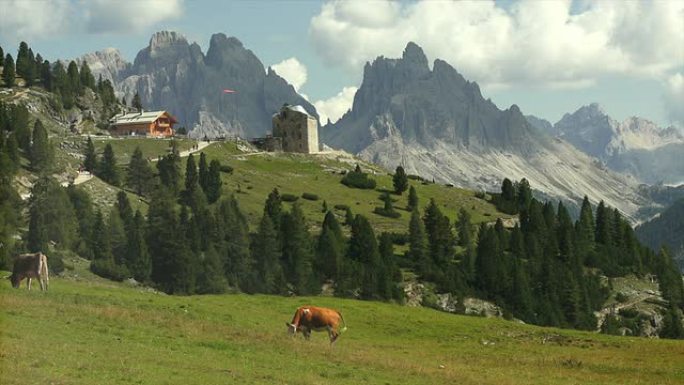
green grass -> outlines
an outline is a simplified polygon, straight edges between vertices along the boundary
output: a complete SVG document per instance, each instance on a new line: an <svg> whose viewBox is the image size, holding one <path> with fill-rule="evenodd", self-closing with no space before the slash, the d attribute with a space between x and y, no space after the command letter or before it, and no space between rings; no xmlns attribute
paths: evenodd
<svg viewBox="0 0 684 385"><path fill-rule="evenodd" d="M397 219L388 218L373 213L374 207L382 207L383 203L380 199L383 190L393 190L391 176L378 167L364 164L364 169L370 168L377 171L372 177L378 182L375 191L350 188L340 183L342 175L331 170L352 169L356 165L342 162L325 155L311 155L274 153L247 155L237 150L234 143L216 143L204 149L209 160L216 159L235 168L233 174L223 174L223 195L235 194L250 223L255 227L263 212L263 206L268 194L277 187L281 194L287 193L299 196L301 205L309 223L318 228L323 221L322 204L326 200L328 208L332 210L335 204L347 204L355 214L361 214L368 217L377 233L384 231L406 232L411 213L406 210L408 192L400 196L393 195L395 209L401 213L401 217ZM491 203L475 197L475 192L457 188L451 188L437 184L423 184L412 179L410 183L416 188L420 201L421 211L428 203L430 198L434 198L444 213L454 220L461 206L471 213L474 223L495 221L497 217L511 217L497 212ZM305 192L316 194L319 198L316 202L300 198ZM335 210L341 220L345 211ZM285 203L286 207L292 203Z"/></svg>
<svg viewBox="0 0 684 385"><path fill-rule="evenodd" d="M153 384L172 383L205 384L233 383L240 384L561 384L681 384L684 377L684 346L681 342L607 336L584 332L534 327L501 320L451 315L424 308L410 308L389 304L330 298L291 298L257 295L167 296L98 279L92 280L81 274L76 277L51 279L50 292L15 290L4 279L0 283L0 384ZM287 337L284 322L289 321L296 307L304 303L335 307L343 313L348 329L331 350L324 333L314 333L310 341Z"/></svg>
<svg viewBox="0 0 684 385"><path fill-rule="evenodd" d="M160 156L168 154L170 150L171 139L165 139L133 137L124 137L126 138L104 139L96 138L92 140L98 154L102 153L107 143L111 144L118 163L123 165L127 165L136 147L140 147L144 157L149 158L153 160ZM196 142L195 140L183 139L174 139L178 145L179 151L185 151L190 149Z"/></svg>

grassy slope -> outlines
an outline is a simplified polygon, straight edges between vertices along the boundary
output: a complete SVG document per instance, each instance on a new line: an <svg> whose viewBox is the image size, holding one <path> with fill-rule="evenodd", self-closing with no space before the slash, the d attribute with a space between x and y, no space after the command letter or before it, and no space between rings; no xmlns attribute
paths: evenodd
<svg viewBox="0 0 684 385"><path fill-rule="evenodd" d="M277 187L282 194L287 193L301 196L305 191L319 196L319 201L311 201L300 198L299 201L310 224L319 226L323 221L322 202L326 200L329 210L336 204L347 204L355 214L362 214L368 217L377 233L384 231L406 232L411 213L404 210L407 203L407 192L401 196L392 195L396 201L393 206L403 215L398 219L387 218L372 213L374 207L382 207L383 203L379 200L382 189L393 190L391 176L377 168L378 174L372 177L377 181L377 190L364 190L349 188L340 183L342 176L330 170L353 169L354 165L337 160L333 157L320 155L282 154L264 154L246 155L237 150L234 143L216 143L204 150L210 160L216 159L235 168L233 174L223 174L224 195L235 194L242 209L248 217L251 224L256 225L262 214L265 200L273 188ZM498 213L493 205L481 199L475 198L474 192L435 184L424 185L417 181L411 181L419 196L421 209L427 204L430 198L434 198L445 213L453 220L462 206L471 213L475 223L495 220L497 216L508 217ZM345 211L335 210L342 217Z"/></svg>
<svg viewBox="0 0 684 385"><path fill-rule="evenodd" d="M422 308L410 308L387 304L328 298L290 298L256 295L234 295L177 297L162 295L82 276L78 279L52 279L49 293L12 289L6 280L0 281L0 384L180 383L397 384L640 384L676 384L684 380L684 346L681 342L606 336L583 332L535 327L500 320L452 315ZM315 333L310 341L287 338L283 322L289 321L296 306L309 303L341 309L349 328L331 350L323 333Z"/></svg>

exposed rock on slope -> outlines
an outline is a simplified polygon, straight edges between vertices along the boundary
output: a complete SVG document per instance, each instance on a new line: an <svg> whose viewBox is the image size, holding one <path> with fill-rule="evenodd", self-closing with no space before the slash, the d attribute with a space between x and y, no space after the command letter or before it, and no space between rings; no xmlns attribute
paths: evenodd
<svg viewBox="0 0 684 385"><path fill-rule="evenodd" d="M175 32L164 31L153 34L148 46L139 52L132 65L119 63L116 52L107 51L86 55L81 58L88 62L96 76L102 73L104 77L113 79L119 96L124 95L129 102L135 93L139 93L143 106L147 109L165 109L170 111L179 119L179 125L192 129L191 136L201 137L205 135L210 137L226 135L239 135L244 137L261 136L271 129L271 115L277 111L283 103L302 105L311 115L318 117L314 107L295 92L294 88L272 70L266 71L262 63L251 50L246 49L238 39L218 33L212 36L205 56L197 43L190 44L185 37ZM223 93L224 88L237 91L229 94Z"/></svg>
<svg viewBox="0 0 684 385"><path fill-rule="evenodd" d="M426 57L417 45L409 42L401 59L378 58L372 63L365 66L363 82L355 96L352 109L335 124L327 125L322 129L323 140L326 144L358 153L363 157L391 169L401 164L408 172L471 188L497 190L504 177L516 179L526 177L534 188L555 198L577 200L587 193L593 201L604 200L634 220L638 207L647 203L636 191L637 183L603 168L600 164L563 141L554 139L530 124L515 104L506 110L500 110L489 100L484 99L477 84L466 80L445 61L435 60L432 71L428 66Z"/></svg>

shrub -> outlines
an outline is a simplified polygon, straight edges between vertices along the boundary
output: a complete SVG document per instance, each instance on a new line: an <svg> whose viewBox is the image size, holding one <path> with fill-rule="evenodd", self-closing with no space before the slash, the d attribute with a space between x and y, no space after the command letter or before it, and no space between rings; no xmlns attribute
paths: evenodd
<svg viewBox="0 0 684 385"><path fill-rule="evenodd" d="M381 207L376 207L373 212L376 214L387 217L392 218L396 218L394 219L401 217L400 213L394 210L387 210Z"/></svg>
<svg viewBox="0 0 684 385"><path fill-rule="evenodd" d="M368 174L362 172L358 166L354 171L349 172L342 178L341 183L348 187L354 188L365 189L375 189L376 185L376 181L368 176Z"/></svg>
<svg viewBox="0 0 684 385"><path fill-rule="evenodd" d="M619 292L615 295L615 299L617 302L624 303L629 299L627 295L621 292Z"/></svg>
<svg viewBox="0 0 684 385"><path fill-rule="evenodd" d="M339 210L345 210L349 209L349 206L345 204L336 204L335 206L334 204L334 209Z"/></svg>
<svg viewBox="0 0 684 385"><path fill-rule="evenodd" d="M409 174L408 176L407 174L407 178L413 180L418 180L420 181L425 180L420 176L412 174Z"/></svg>
<svg viewBox="0 0 684 385"><path fill-rule="evenodd" d="M302 194L302 198L313 201L317 201L319 199L318 195L311 193L305 192Z"/></svg>
<svg viewBox="0 0 684 385"><path fill-rule="evenodd" d="M390 232L391 240L392 238L392 243L398 245L404 245L408 243L409 241L408 234L406 233Z"/></svg>
<svg viewBox="0 0 684 385"><path fill-rule="evenodd" d="M234 168L228 165L223 165L222 163L219 168L220 172L227 173L229 174L233 172Z"/></svg>
<svg viewBox="0 0 684 385"><path fill-rule="evenodd" d="M91 263L90 268L92 272L99 276L113 280L118 281L122 281L130 276L130 274L125 266L116 264L110 260L96 260Z"/></svg>
<svg viewBox="0 0 684 385"><path fill-rule="evenodd" d="M294 202L298 200L299 198L298 196L291 194L290 194L285 193L281 195L281 200L285 202Z"/></svg>

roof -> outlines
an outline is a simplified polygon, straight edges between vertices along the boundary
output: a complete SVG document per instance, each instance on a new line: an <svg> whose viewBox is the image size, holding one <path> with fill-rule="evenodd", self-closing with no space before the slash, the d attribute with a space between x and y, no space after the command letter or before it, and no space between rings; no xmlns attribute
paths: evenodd
<svg viewBox="0 0 684 385"><path fill-rule="evenodd" d="M175 122L175 118L165 111L144 111L142 112L136 112L116 115L110 119L110 123L114 125L139 124L137 123L152 123L164 114L168 114L171 120Z"/></svg>
<svg viewBox="0 0 684 385"><path fill-rule="evenodd" d="M301 113L310 117L313 117L300 105L284 105L281 109L282 112L285 109L296 112ZM274 116L279 114L280 113L276 113L272 115Z"/></svg>

